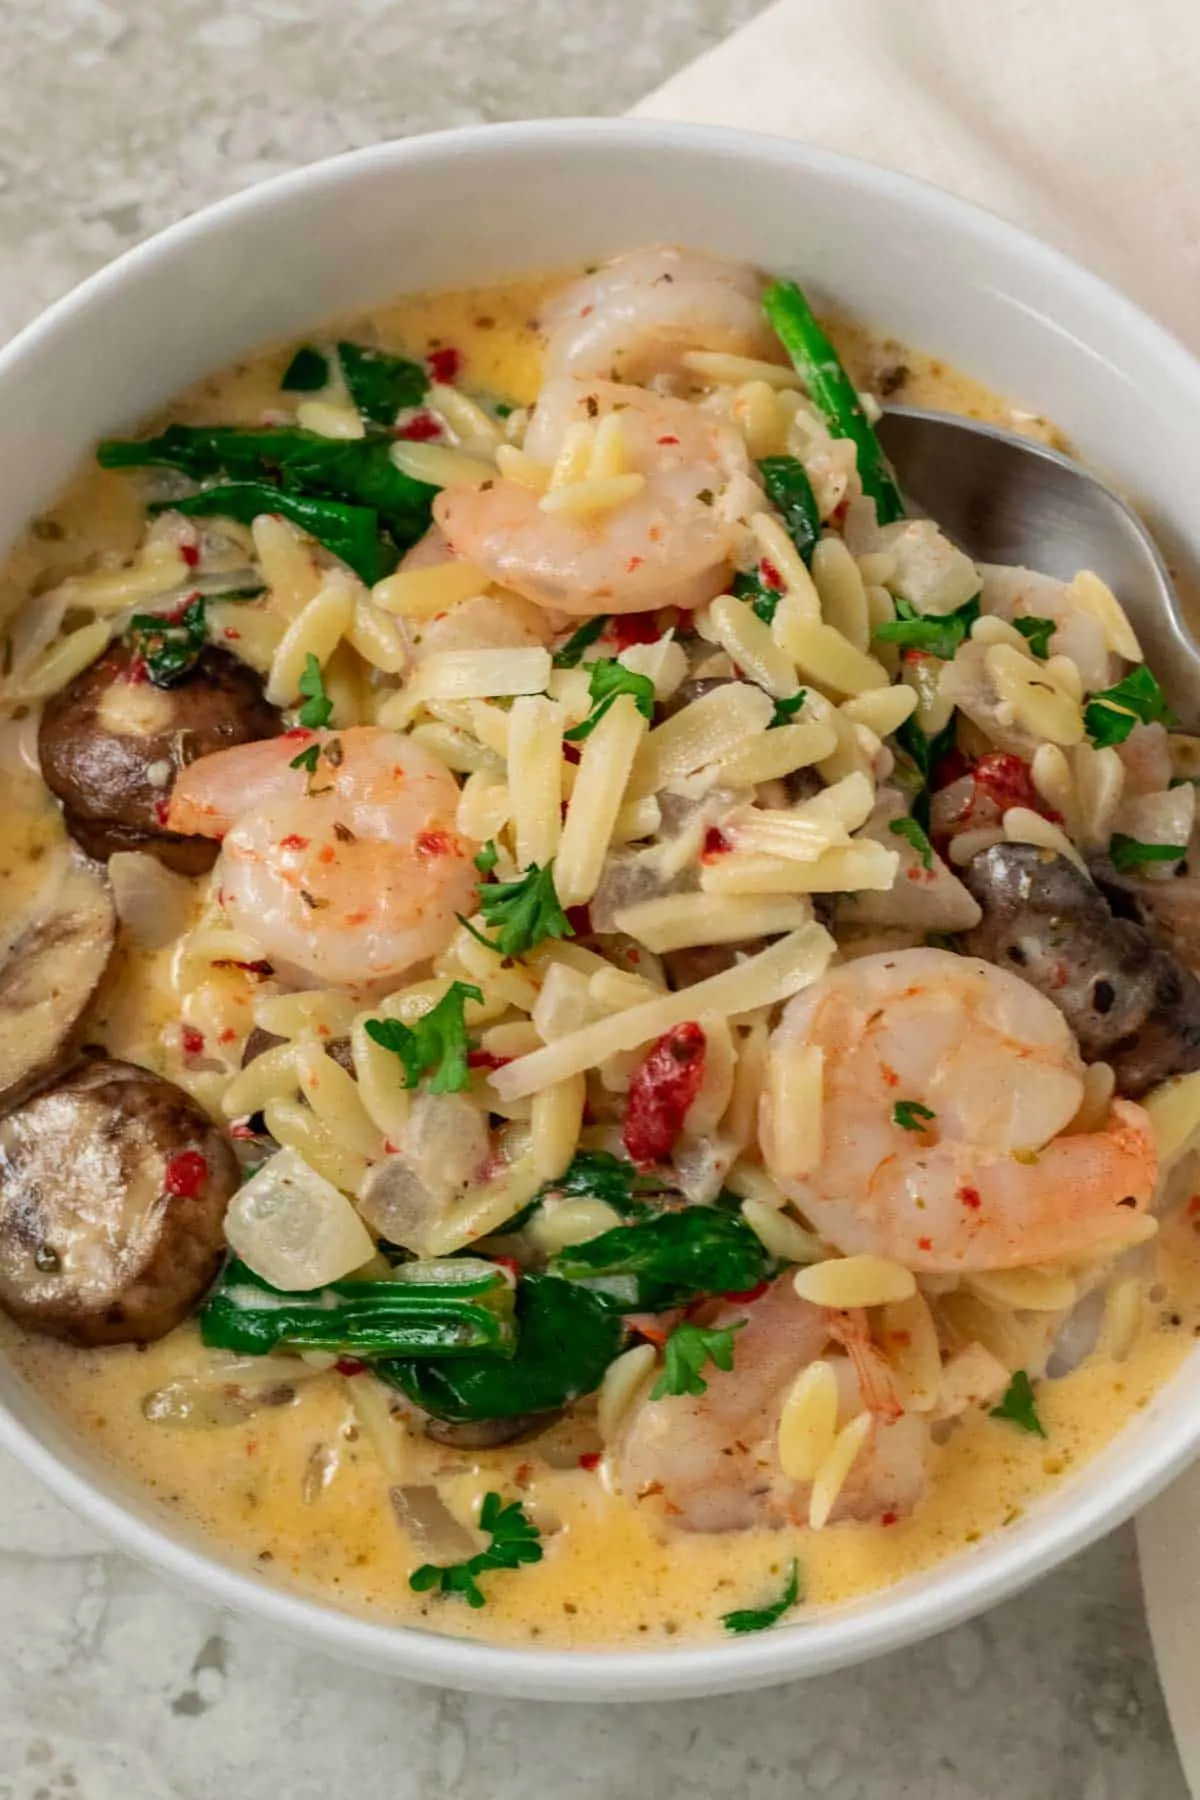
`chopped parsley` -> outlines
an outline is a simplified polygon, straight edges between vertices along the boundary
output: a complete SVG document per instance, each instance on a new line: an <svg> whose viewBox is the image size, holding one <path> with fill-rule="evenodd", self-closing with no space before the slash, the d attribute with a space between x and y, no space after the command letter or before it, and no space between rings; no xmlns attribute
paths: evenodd
<svg viewBox="0 0 1200 1800"><path fill-rule="evenodd" d="M951 661L981 613L977 595L951 614L921 614L904 598L896 598L896 619L876 627L873 635L881 641L895 644L903 649L919 651L945 661Z"/></svg>
<svg viewBox="0 0 1200 1800"><path fill-rule="evenodd" d="M483 876L491 875L497 863L499 854L494 840L489 839L473 859L477 871Z"/></svg>
<svg viewBox="0 0 1200 1800"><path fill-rule="evenodd" d="M302 346L295 353L288 365L281 380L281 388L285 391L309 393L319 391L327 385L329 378L328 358L311 346Z"/></svg>
<svg viewBox="0 0 1200 1800"><path fill-rule="evenodd" d="M735 576L731 589L734 596L749 603L753 612L764 623L770 625L773 621L783 591L782 587L776 587L765 577L764 564L760 563L754 572L740 572Z"/></svg>
<svg viewBox="0 0 1200 1800"><path fill-rule="evenodd" d="M559 902L553 879L553 862L552 858L543 869L536 863L530 864L524 875L515 881L490 883L481 888L479 899L480 911L487 926L495 928L497 935L493 938L486 937L459 914L459 920L482 944L506 957L521 955L546 939L573 937L575 933Z"/></svg>
<svg viewBox="0 0 1200 1800"><path fill-rule="evenodd" d="M1174 724L1176 720L1155 677L1145 665L1139 665L1113 687L1093 693L1083 710L1086 731L1097 748L1124 743L1137 722Z"/></svg>
<svg viewBox="0 0 1200 1800"><path fill-rule="evenodd" d="M603 635L609 621L609 616L601 614L585 622L565 641L553 655L553 667L561 669L570 669L578 666L585 651Z"/></svg>
<svg viewBox="0 0 1200 1800"><path fill-rule="evenodd" d="M1045 661L1048 657L1050 641L1057 627L1057 621L1049 618L1029 615L1012 619L1012 623L1020 635L1028 642L1031 652L1036 657Z"/></svg>
<svg viewBox="0 0 1200 1800"><path fill-rule="evenodd" d="M632 697L639 712L648 720L654 719L655 690L653 680L627 668L617 660L604 658L591 663L589 693L592 705L588 717L563 735L567 741L578 742L588 738L620 695L627 694Z"/></svg>
<svg viewBox="0 0 1200 1800"><path fill-rule="evenodd" d="M311 776L316 773L318 761L320 754L320 744L313 743L300 752L297 756L290 761L289 767L293 769L301 769Z"/></svg>
<svg viewBox="0 0 1200 1800"><path fill-rule="evenodd" d="M1110 839L1109 852L1114 868L1121 873L1135 872L1143 866L1149 864L1173 861L1187 854L1188 846L1143 842L1122 833L1114 833Z"/></svg>
<svg viewBox="0 0 1200 1800"><path fill-rule="evenodd" d="M768 730L794 722L795 716L803 707L806 697L806 690L802 688L793 696L775 701L773 714L767 726Z"/></svg>
<svg viewBox="0 0 1200 1800"><path fill-rule="evenodd" d="M364 1027L371 1040L399 1057L404 1069L404 1087L415 1088L428 1073L428 1092L435 1094L461 1091L469 1084L468 1039L465 1021L465 1004L469 1000L482 1004L483 995L477 986L454 980L438 1003L411 1026L392 1018L369 1019Z"/></svg>
<svg viewBox="0 0 1200 1800"><path fill-rule="evenodd" d="M894 1105L892 1117L895 1124L906 1131L919 1132L926 1129L925 1122L933 1120L937 1115L933 1110L916 1101L899 1101Z"/></svg>
<svg viewBox="0 0 1200 1800"><path fill-rule="evenodd" d="M328 725L333 711L333 703L326 693L321 667L316 655L310 651L306 656L305 667L299 679L298 688L304 702L299 711L298 718L301 725L309 729L322 729Z"/></svg>
<svg viewBox="0 0 1200 1800"><path fill-rule="evenodd" d="M931 843L925 831L917 820L911 817L904 817L891 820L888 827L890 833L905 839L919 855L924 870L931 871L933 851Z"/></svg>
<svg viewBox="0 0 1200 1800"><path fill-rule="evenodd" d="M990 1410L989 1416L1010 1421L1027 1432L1046 1438L1047 1434L1037 1414L1032 1386L1025 1370L1017 1370L1012 1376L1010 1383L998 1405Z"/></svg>
<svg viewBox="0 0 1200 1800"><path fill-rule="evenodd" d="M519 1500L504 1506L498 1493L492 1491L485 1494L480 1513L480 1527L492 1538L488 1548L463 1562L445 1565L427 1563L417 1568L409 1578L410 1588L417 1593L437 1589L443 1595L458 1594L474 1609L485 1605L485 1596L478 1583L478 1576L494 1570L508 1570L539 1562L543 1556L539 1529L526 1515Z"/></svg>
<svg viewBox="0 0 1200 1800"><path fill-rule="evenodd" d="M764 1630L776 1624L801 1598L800 1574L798 1560L793 1558L785 1587L777 1600L763 1607L733 1611L722 1616L722 1623L731 1633L742 1634Z"/></svg>
<svg viewBox="0 0 1200 1800"><path fill-rule="evenodd" d="M734 1335L740 1323L724 1328L706 1328L690 1323L679 1324L666 1340L663 1367L651 1391L651 1400L657 1400L668 1396L701 1395L707 1391L707 1382L701 1372L707 1362L711 1362L717 1369L727 1372L733 1369Z"/></svg>
<svg viewBox="0 0 1200 1800"><path fill-rule="evenodd" d="M170 687L185 678L195 666L207 642L206 601L198 596L176 617L155 614L135 615L130 622L129 630L135 651L144 661L150 681L158 687Z"/></svg>
<svg viewBox="0 0 1200 1800"><path fill-rule="evenodd" d="M809 477L802 463L790 454L764 458L757 463L765 492L771 504L780 514L794 545L806 565L810 565L820 534L820 515Z"/></svg>

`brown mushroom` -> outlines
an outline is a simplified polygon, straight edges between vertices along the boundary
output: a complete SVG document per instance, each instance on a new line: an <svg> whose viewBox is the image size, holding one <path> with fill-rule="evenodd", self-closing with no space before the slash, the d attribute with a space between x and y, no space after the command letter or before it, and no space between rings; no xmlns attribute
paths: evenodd
<svg viewBox="0 0 1200 1800"><path fill-rule="evenodd" d="M184 1319L214 1279L225 1251L223 1215L241 1176L231 1147L196 1103L177 1086L135 1065L104 1059L85 1065L0 1119L0 1305L22 1325L87 1346L158 1339Z"/></svg>
<svg viewBox="0 0 1200 1800"><path fill-rule="evenodd" d="M49 700L42 715L38 744L43 777L63 804L68 830L89 853L103 860L116 851L145 849L182 874L199 874L213 865L219 846L209 839L183 836L165 830L167 806L174 781L182 767L217 750L279 735L282 717L264 698L261 679L254 671L220 648L206 647L191 673L171 687L159 687L139 676L140 664L130 643L119 643Z"/></svg>

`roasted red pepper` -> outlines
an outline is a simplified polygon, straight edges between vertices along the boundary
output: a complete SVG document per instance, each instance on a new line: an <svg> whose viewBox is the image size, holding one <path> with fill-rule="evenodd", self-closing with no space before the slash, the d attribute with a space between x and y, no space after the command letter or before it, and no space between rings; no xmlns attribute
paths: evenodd
<svg viewBox="0 0 1200 1800"><path fill-rule="evenodd" d="M684 1120L702 1085L706 1056L706 1040L704 1030L695 1022L684 1022L656 1041L635 1071L630 1084L623 1136L624 1145L635 1163L645 1166L667 1159L683 1127Z"/></svg>
<svg viewBox="0 0 1200 1800"><path fill-rule="evenodd" d="M176 1154L168 1161L165 1172L165 1187L172 1196L185 1199L196 1198L207 1179L209 1171L206 1159L199 1151L186 1150Z"/></svg>

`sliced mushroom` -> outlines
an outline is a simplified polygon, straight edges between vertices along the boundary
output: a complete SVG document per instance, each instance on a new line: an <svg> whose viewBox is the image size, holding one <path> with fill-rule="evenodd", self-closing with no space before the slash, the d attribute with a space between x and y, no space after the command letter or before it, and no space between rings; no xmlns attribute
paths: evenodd
<svg viewBox="0 0 1200 1800"><path fill-rule="evenodd" d="M233 1150L193 1100L175 1085L134 1065L104 1059L91 1063L33 1097L0 1121L0 1305L24 1326L86 1346L154 1340L185 1319L212 1281L225 1253L223 1221L228 1200L239 1184L239 1170Z"/></svg>
<svg viewBox="0 0 1200 1800"><path fill-rule="evenodd" d="M12 1104L44 1078L69 1054L74 1031L105 970L114 942L116 918L111 888L104 869L65 844L56 853L56 865L26 913L16 921L0 963L0 1105Z"/></svg>

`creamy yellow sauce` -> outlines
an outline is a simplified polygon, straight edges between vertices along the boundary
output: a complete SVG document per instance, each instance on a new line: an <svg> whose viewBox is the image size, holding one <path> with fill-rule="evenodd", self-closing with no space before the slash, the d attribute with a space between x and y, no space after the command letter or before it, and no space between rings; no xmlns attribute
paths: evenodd
<svg viewBox="0 0 1200 1800"><path fill-rule="evenodd" d="M599 1442L586 1408L533 1443L485 1453L452 1452L424 1440L397 1439L405 1484L435 1483L463 1522L488 1488L520 1493L545 1537L542 1563L487 1579L485 1609L411 1593L407 1576L423 1556L397 1519L375 1442L355 1406L357 1377L328 1372L304 1381L293 1399L230 1425L195 1427L150 1423L142 1411L147 1395L209 1363L192 1326L144 1349L80 1350L8 1330L9 1354L19 1372L100 1454L144 1485L177 1528L199 1530L229 1558L263 1576L380 1621L418 1621L496 1642L623 1646L718 1633L723 1612L772 1600L793 1555L801 1560L809 1609L843 1603L922 1570L1007 1525L1109 1443L1181 1364L1200 1325L1200 1243L1188 1215L1178 1217L1154 1246L1162 1302L1146 1302L1143 1328L1123 1363L1096 1355L1070 1376L1038 1389L1046 1441L975 1410L932 1449L928 1494L913 1517L899 1522L705 1536L658 1532L641 1512L607 1492L602 1473L579 1463ZM535 398L540 373L532 317L549 283L528 282L492 291L408 300L347 325L347 332L414 355L453 345L463 356L462 384L524 404ZM143 525L132 482L92 467L32 529L0 572L0 617L71 572L134 549ZM147 956L122 945L93 1008L88 1035L119 1055L170 1074L175 1001L167 979L170 951ZM1052 427L925 354L835 324L837 344L859 385L874 386L884 370L906 370L897 398L965 413L1052 438ZM281 404L279 378L291 351L280 349L195 386L166 415L192 422L254 422ZM0 883L18 902L36 883L36 856L62 831L56 817L29 789L26 808L0 817Z"/></svg>

